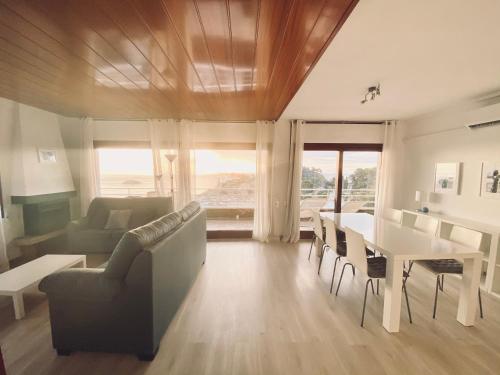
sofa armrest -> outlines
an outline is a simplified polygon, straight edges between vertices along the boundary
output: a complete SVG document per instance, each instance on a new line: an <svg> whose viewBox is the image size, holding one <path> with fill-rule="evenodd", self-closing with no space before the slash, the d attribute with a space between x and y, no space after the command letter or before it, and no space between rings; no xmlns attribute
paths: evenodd
<svg viewBox="0 0 500 375"><path fill-rule="evenodd" d="M46 277L39 283L39 290L46 293L50 298L54 297L59 299L79 301L98 301L102 302L111 301L117 296L121 289L122 285L120 281L110 279L103 277L103 269L69 269L57 272Z"/></svg>
<svg viewBox="0 0 500 375"><path fill-rule="evenodd" d="M82 219L70 221L67 226L67 230L71 232L72 231L77 231L86 229L88 226L88 219L87 217L83 217Z"/></svg>

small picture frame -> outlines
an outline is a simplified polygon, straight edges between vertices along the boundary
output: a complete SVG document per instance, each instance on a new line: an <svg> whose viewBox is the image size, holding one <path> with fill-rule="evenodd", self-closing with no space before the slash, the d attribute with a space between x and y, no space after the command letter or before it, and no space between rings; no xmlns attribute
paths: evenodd
<svg viewBox="0 0 500 375"><path fill-rule="evenodd" d="M57 159L55 150L47 149L40 149L38 150L39 162L42 163L56 163Z"/></svg>
<svg viewBox="0 0 500 375"><path fill-rule="evenodd" d="M453 194L458 194L460 173L460 163L456 162L449 163L436 163L435 169L434 184L434 193Z"/></svg>
<svg viewBox="0 0 500 375"><path fill-rule="evenodd" d="M500 162L482 162L481 177L480 196L486 198L496 199L500 199Z"/></svg>

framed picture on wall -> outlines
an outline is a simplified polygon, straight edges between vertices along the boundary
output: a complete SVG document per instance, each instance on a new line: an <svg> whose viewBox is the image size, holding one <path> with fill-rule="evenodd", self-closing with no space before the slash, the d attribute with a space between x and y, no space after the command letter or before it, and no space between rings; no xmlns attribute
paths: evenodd
<svg viewBox="0 0 500 375"><path fill-rule="evenodd" d="M434 186L434 192L439 193L458 194L458 190L460 173L460 163L456 162L451 163L436 163L435 169Z"/></svg>
<svg viewBox="0 0 500 375"><path fill-rule="evenodd" d="M39 149L38 152L39 158L39 162L42 163L55 163L57 160L56 156L56 152L55 150L43 149Z"/></svg>
<svg viewBox="0 0 500 375"><path fill-rule="evenodd" d="M500 162L482 162L481 181L481 185L480 194L482 197L489 198L500 199Z"/></svg>

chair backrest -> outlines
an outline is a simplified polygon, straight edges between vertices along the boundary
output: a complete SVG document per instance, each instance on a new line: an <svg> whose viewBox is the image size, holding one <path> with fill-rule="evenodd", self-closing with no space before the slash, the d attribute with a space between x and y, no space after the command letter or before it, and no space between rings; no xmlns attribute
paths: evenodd
<svg viewBox="0 0 500 375"><path fill-rule="evenodd" d="M479 250L482 241L483 233L463 227L454 225L450 234L450 241L452 241L460 244L466 246Z"/></svg>
<svg viewBox="0 0 500 375"><path fill-rule="evenodd" d="M347 253L347 259L358 269L363 273L367 274L367 258L366 249L364 241L363 235L350 229L351 228L346 228L345 231L346 235Z"/></svg>
<svg viewBox="0 0 500 375"><path fill-rule="evenodd" d="M401 223L402 221L402 211L400 210L395 209L391 208L388 208L384 210L384 218L390 221L397 223Z"/></svg>
<svg viewBox="0 0 500 375"><path fill-rule="evenodd" d="M332 250L336 251L337 249L337 239L336 226L333 220L329 219L324 219L324 223L326 230L326 235L325 242Z"/></svg>
<svg viewBox="0 0 500 375"><path fill-rule="evenodd" d="M318 238L323 239L323 229L321 220L320 216L319 211L312 211L313 223L313 229L315 234Z"/></svg>
<svg viewBox="0 0 500 375"><path fill-rule="evenodd" d="M433 235L436 235L439 222L437 218L431 217L432 216L417 215L413 228L422 232Z"/></svg>

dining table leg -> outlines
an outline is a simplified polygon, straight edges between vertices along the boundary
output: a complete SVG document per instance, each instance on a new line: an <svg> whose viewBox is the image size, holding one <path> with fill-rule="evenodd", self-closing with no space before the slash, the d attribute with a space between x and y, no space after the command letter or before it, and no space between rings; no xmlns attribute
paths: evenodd
<svg viewBox="0 0 500 375"><path fill-rule="evenodd" d="M478 289L480 285L481 271L482 262L481 253L473 257L465 258L463 261L463 271L461 285L460 284L459 300L457 316L458 321L465 326L473 326L475 321L478 302Z"/></svg>
<svg viewBox="0 0 500 375"><path fill-rule="evenodd" d="M388 256L387 259L386 278L385 283L384 299L383 322L383 327L389 332L399 332L400 323L401 307L403 272L403 260Z"/></svg>

